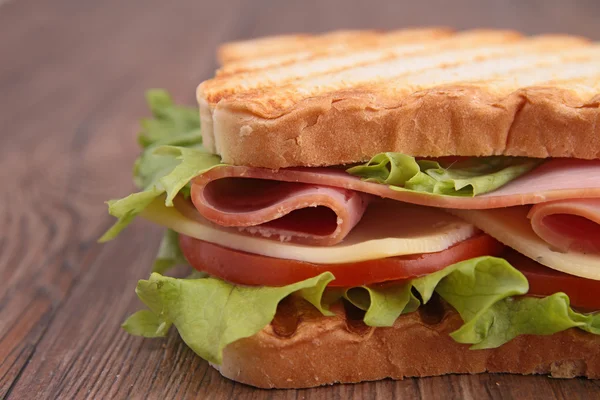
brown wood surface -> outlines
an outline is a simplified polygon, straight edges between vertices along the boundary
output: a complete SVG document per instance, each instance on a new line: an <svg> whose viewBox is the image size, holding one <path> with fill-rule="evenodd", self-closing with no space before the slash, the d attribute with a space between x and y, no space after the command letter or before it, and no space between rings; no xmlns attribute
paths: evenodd
<svg viewBox="0 0 600 400"><path fill-rule="evenodd" d="M146 340L126 335L119 326L125 317L141 306L133 291L137 279L146 277L160 238L160 229L140 220L117 240L102 246L95 241L112 222L102 201L131 192L130 169L138 151L135 140L138 119L146 114L143 96L145 88L165 87L180 101L193 104L195 86L215 70L215 46L227 40L291 31L320 31L339 28L392 28L411 25L450 25L460 28L488 26L520 29L529 33L560 31L600 38L600 3L594 1L512 0L485 2L476 0L430 1L244 1L76 0L12 0L0 5L0 222L0 396L13 399L80 398L340 399L437 398L502 398L585 399L600 398L600 383L586 380L554 380L543 377L506 376L500 375L455 376L370 383L294 391L262 391L228 381L193 354L173 332L167 340Z"/></svg>

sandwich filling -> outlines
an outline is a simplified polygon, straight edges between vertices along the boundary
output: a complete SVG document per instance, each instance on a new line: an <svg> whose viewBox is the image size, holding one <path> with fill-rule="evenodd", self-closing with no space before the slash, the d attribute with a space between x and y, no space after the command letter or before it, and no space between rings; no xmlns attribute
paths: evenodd
<svg viewBox="0 0 600 400"><path fill-rule="evenodd" d="M174 105L165 91L150 91L148 99L154 118L143 122L139 142L144 150L134 168L134 181L141 190L122 199L109 201L109 212L119 219L100 240L111 240L138 215L168 228L149 279L139 281L136 292L148 308L135 314L123 324L128 333L150 337L164 336L173 324L185 342L201 357L218 364L226 345L255 334L272 321L280 301L289 295L303 298L328 317L334 316L331 306L342 301L364 312L365 325L388 328L403 314L413 312L437 295L458 312L465 323L451 336L475 350L501 346L520 334L549 335L572 327L600 335L600 302L594 294L600 290L600 160L550 159L503 157L419 159L400 153L380 153L364 164L323 168L294 168L275 170L221 164L220 158L203 148L197 110ZM187 262L197 271L185 280L164 275L170 267Z"/></svg>

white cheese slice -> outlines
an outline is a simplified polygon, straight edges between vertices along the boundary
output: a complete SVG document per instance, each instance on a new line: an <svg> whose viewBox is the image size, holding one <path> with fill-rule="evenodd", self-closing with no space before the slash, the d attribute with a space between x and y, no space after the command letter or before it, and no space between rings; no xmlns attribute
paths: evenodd
<svg viewBox="0 0 600 400"><path fill-rule="evenodd" d="M271 257L291 259L320 264L348 263L396 256L436 252L444 250L474 235L477 230L474 226L440 209L425 207L392 201L384 201L371 204L361 220L342 243L332 246L322 247L303 245L266 239L261 237L244 235L235 229L220 227L206 220L196 213L180 212L176 207L165 207L163 199L157 199L141 213L143 217L185 235L233 249Z"/></svg>
<svg viewBox="0 0 600 400"><path fill-rule="evenodd" d="M471 223L501 242L528 257L550 268L580 277L596 280L600 280L600 256L575 252L562 252L554 250L549 244L536 235L527 216L529 209L528 205L508 208L488 210L447 210Z"/></svg>

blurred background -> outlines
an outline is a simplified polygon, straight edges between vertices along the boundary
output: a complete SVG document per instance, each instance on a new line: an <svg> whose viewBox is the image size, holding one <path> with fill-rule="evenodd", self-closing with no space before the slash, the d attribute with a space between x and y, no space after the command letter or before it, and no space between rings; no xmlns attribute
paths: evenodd
<svg viewBox="0 0 600 400"><path fill-rule="evenodd" d="M318 32L337 29L395 29L408 26L441 25L462 29L483 27L513 29L532 34L551 32L569 33L600 39L600 2L596 0L419 0L404 1L384 0L316 0L294 1L270 0L107 0L103 1L67 0L42 1L38 0L0 0L0 32L11 32L0 36L4 56L7 47L29 40L37 47L24 47L10 59L2 58L2 77L26 63L44 62L46 68L57 73L66 72L73 63L80 63L84 54L95 53L97 67L117 68L124 73L142 67L157 78L156 85L173 83L172 75L181 72L197 80L209 77L216 66L214 49L221 42L289 32Z"/></svg>
<svg viewBox="0 0 600 400"><path fill-rule="evenodd" d="M68 73L85 63L89 79L105 76L131 86L147 76L152 85L168 87L175 91L192 93L193 87L201 80L210 77L216 66L215 50L218 44L228 41L292 32L318 32L337 29L395 29L403 27L428 25L449 26L461 29L484 27L514 29L532 34L550 32L570 33L600 39L600 2L596 0L417 0L405 1L383 0L316 0L294 1L270 0L126 0L87 1L83 0L0 0L0 78L4 84L0 99L14 98L15 92L30 92L18 84L35 85L20 72L25 65L37 65L44 70L42 79Z"/></svg>

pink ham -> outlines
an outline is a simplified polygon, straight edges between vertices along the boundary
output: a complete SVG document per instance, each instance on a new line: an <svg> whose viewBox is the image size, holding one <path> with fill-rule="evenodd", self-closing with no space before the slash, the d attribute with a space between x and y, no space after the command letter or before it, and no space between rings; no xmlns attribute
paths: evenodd
<svg viewBox="0 0 600 400"><path fill-rule="evenodd" d="M343 188L410 203L434 207L464 209L486 209L538 203L556 200L578 198L600 198L600 160L553 159L519 178L492 192L473 197L442 196L403 190L394 190L386 185L362 181L361 179L347 174L343 169L323 168L297 168L283 169L276 171L267 169L238 166L226 166L214 168L194 180L195 185L203 187L224 178L249 178L287 182L298 182L316 185Z"/></svg>
<svg viewBox="0 0 600 400"><path fill-rule="evenodd" d="M538 204L532 207L528 215L534 232L541 238L559 251L571 251L589 253L600 253L600 199L568 199Z"/></svg>
<svg viewBox="0 0 600 400"><path fill-rule="evenodd" d="M207 185L193 184L191 198L196 208L205 218L221 226L237 227L248 233L281 240L314 245L333 245L342 241L362 217L371 196L362 193L342 188L322 186L311 184L249 179L242 180L234 179L218 179L213 181L205 181Z"/></svg>
<svg viewBox="0 0 600 400"><path fill-rule="evenodd" d="M562 223L568 219L562 215L571 213L570 221L577 216L599 222L589 217L591 206L587 205L579 207L576 199L593 199L589 203L599 202L600 196L600 160L553 159L527 174L492 192L475 197L442 196L391 188L382 184L367 182L346 173L343 169L329 168L296 168L273 170L240 166L227 166L217 167L194 179L192 187L192 199L199 212L206 218L222 226L236 226L251 233L276 237L280 239L319 245L330 245L340 242L361 218L370 195L426 206L461 209L486 209L552 202L533 208L531 216L533 225L540 236L556 247L563 249L581 246L580 237L566 245L565 238L575 238L575 233L560 233ZM582 245L584 249L596 248L597 242Z"/></svg>

